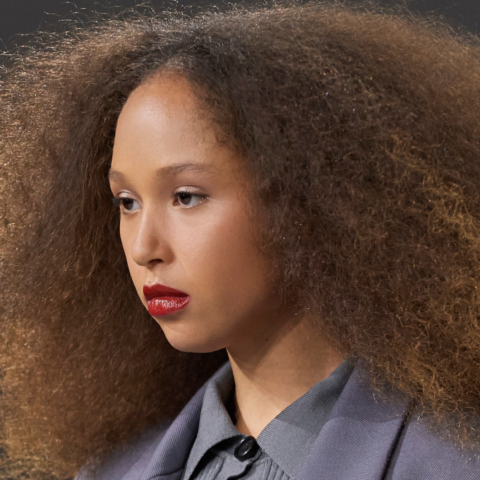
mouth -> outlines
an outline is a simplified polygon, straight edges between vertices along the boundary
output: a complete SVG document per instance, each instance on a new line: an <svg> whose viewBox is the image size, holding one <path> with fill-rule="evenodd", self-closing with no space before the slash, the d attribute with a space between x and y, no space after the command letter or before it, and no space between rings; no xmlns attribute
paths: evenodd
<svg viewBox="0 0 480 480"><path fill-rule="evenodd" d="M150 314L155 317L168 315L168 314L173 313L185 307L188 303L190 299L190 296L184 292L161 284L154 284L152 285L145 285L143 288L143 292L148 304L148 310Z"/></svg>

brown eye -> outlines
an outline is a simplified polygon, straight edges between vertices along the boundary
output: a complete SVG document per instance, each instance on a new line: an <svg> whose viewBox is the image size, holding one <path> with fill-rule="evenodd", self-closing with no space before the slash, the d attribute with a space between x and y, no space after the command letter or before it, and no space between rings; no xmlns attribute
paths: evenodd
<svg viewBox="0 0 480 480"><path fill-rule="evenodd" d="M125 198L121 198L121 203L124 208L129 211L133 209L135 201L133 199Z"/></svg>
<svg viewBox="0 0 480 480"><path fill-rule="evenodd" d="M114 197L113 200L114 205L124 211L128 211L128 212L137 210L139 208L135 205L139 203L130 198L126 197Z"/></svg>
<svg viewBox="0 0 480 480"><path fill-rule="evenodd" d="M174 198L183 206L187 208L192 208L196 206L201 203L203 199L207 197L206 195L196 194L192 192L186 191L180 191L173 194ZM199 200L192 202L193 198L198 198Z"/></svg>

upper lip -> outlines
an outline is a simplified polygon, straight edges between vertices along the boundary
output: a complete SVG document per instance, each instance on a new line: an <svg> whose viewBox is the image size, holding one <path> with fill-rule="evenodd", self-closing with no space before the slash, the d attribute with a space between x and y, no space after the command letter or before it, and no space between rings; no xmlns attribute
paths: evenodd
<svg viewBox="0 0 480 480"><path fill-rule="evenodd" d="M158 283L150 285L144 285L143 290L144 295L148 301L156 297L167 296L188 296L188 294L179 290Z"/></svg>

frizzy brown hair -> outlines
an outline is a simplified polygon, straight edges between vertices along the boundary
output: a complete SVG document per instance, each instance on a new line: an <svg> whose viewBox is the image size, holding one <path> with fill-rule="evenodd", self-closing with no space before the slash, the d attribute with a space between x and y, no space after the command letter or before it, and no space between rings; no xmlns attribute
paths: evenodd
<svg viewBox="0 0 480 480"><path fill-rule="evenodd" d="M0 132L2 223L2 398L3 432L11 459L29 456L36 470L61 475L74 474L82 464L103 456L142 429L173 416L226 358L224 352L198 355L174 351L138 299L130 279L118 235L118 220L106 178L111 156L116 120L130 92L156 72L173 70L185 76L212 115L216 126L243 154L266 221L258 227L263 247L279 274L282 294L297 297L298 308L310 311L327 334L362 363L375 389L390 385L412 397L423 413L448 422L452 411L463 415L480 414L480 297L478 288L480 268L480 40L433 20L382 9L372 3L353 8L328 2L232 8L224 13L209 9L191 18L183 14L134 15L94 23L39 42L18 53L2 78ZM474 430L456 418L454 439L480 445Z"/></svg>

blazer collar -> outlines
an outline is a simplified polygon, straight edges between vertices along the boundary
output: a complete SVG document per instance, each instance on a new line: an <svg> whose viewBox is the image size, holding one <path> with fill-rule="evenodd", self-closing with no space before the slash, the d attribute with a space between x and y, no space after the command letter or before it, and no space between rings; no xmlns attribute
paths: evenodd
<svg viewBox="0 0 480 480"><path fill-rule="evenodd" d="M141 480L151 480L155 479L176 480L180 479L185 464L191 447L194 441L198 428L199 420L203 397L206 385L204 385L192 398L183 409L168 428L158 445L149 463L143 473L139 478Z"/></svg>
<svg viewBox="0 0 480 480"><path fill-rule="evenodd" d="M208 380L196 393L175 419L166 432L155 451L147 467L140 478L140 480L152 480L156 479L169 480L176 480L180 479L190 451L195 439L198 429L203 399L208 382ZM230 366L228 361L211 377L216 377L223 374Z"/></svg>
<svg viewBox="0 0 480 480"><path fill-rule="evenodd" d="M321 431L314 443L309 454L297 473L296 480L313 480L328 476L329 480L343 480L348 477L358 480L382 480L388 465L388 462L402 430L410 404L409 400L399 393L395 397L395 401L389 401L375 394L364 381L357 366L352 373ZM170 426L160 442L140 480L179 480L197 433L203 397L206 389L206 383L192 398ZM215 375L227 368L229 364L225 364Z"/></svg>
<svg viewBox="0 0 480 480"><path fill-rule="evenodd" d="M391 391L389 397L377 395L373 392L358 367L356 367L311 449L309 454L297 473L296 480L313 480L327 476L329 480L343 480L349 478L360 480L380 480L384 478L390 458L405 425L411 401L400 392Z"/></svg>

